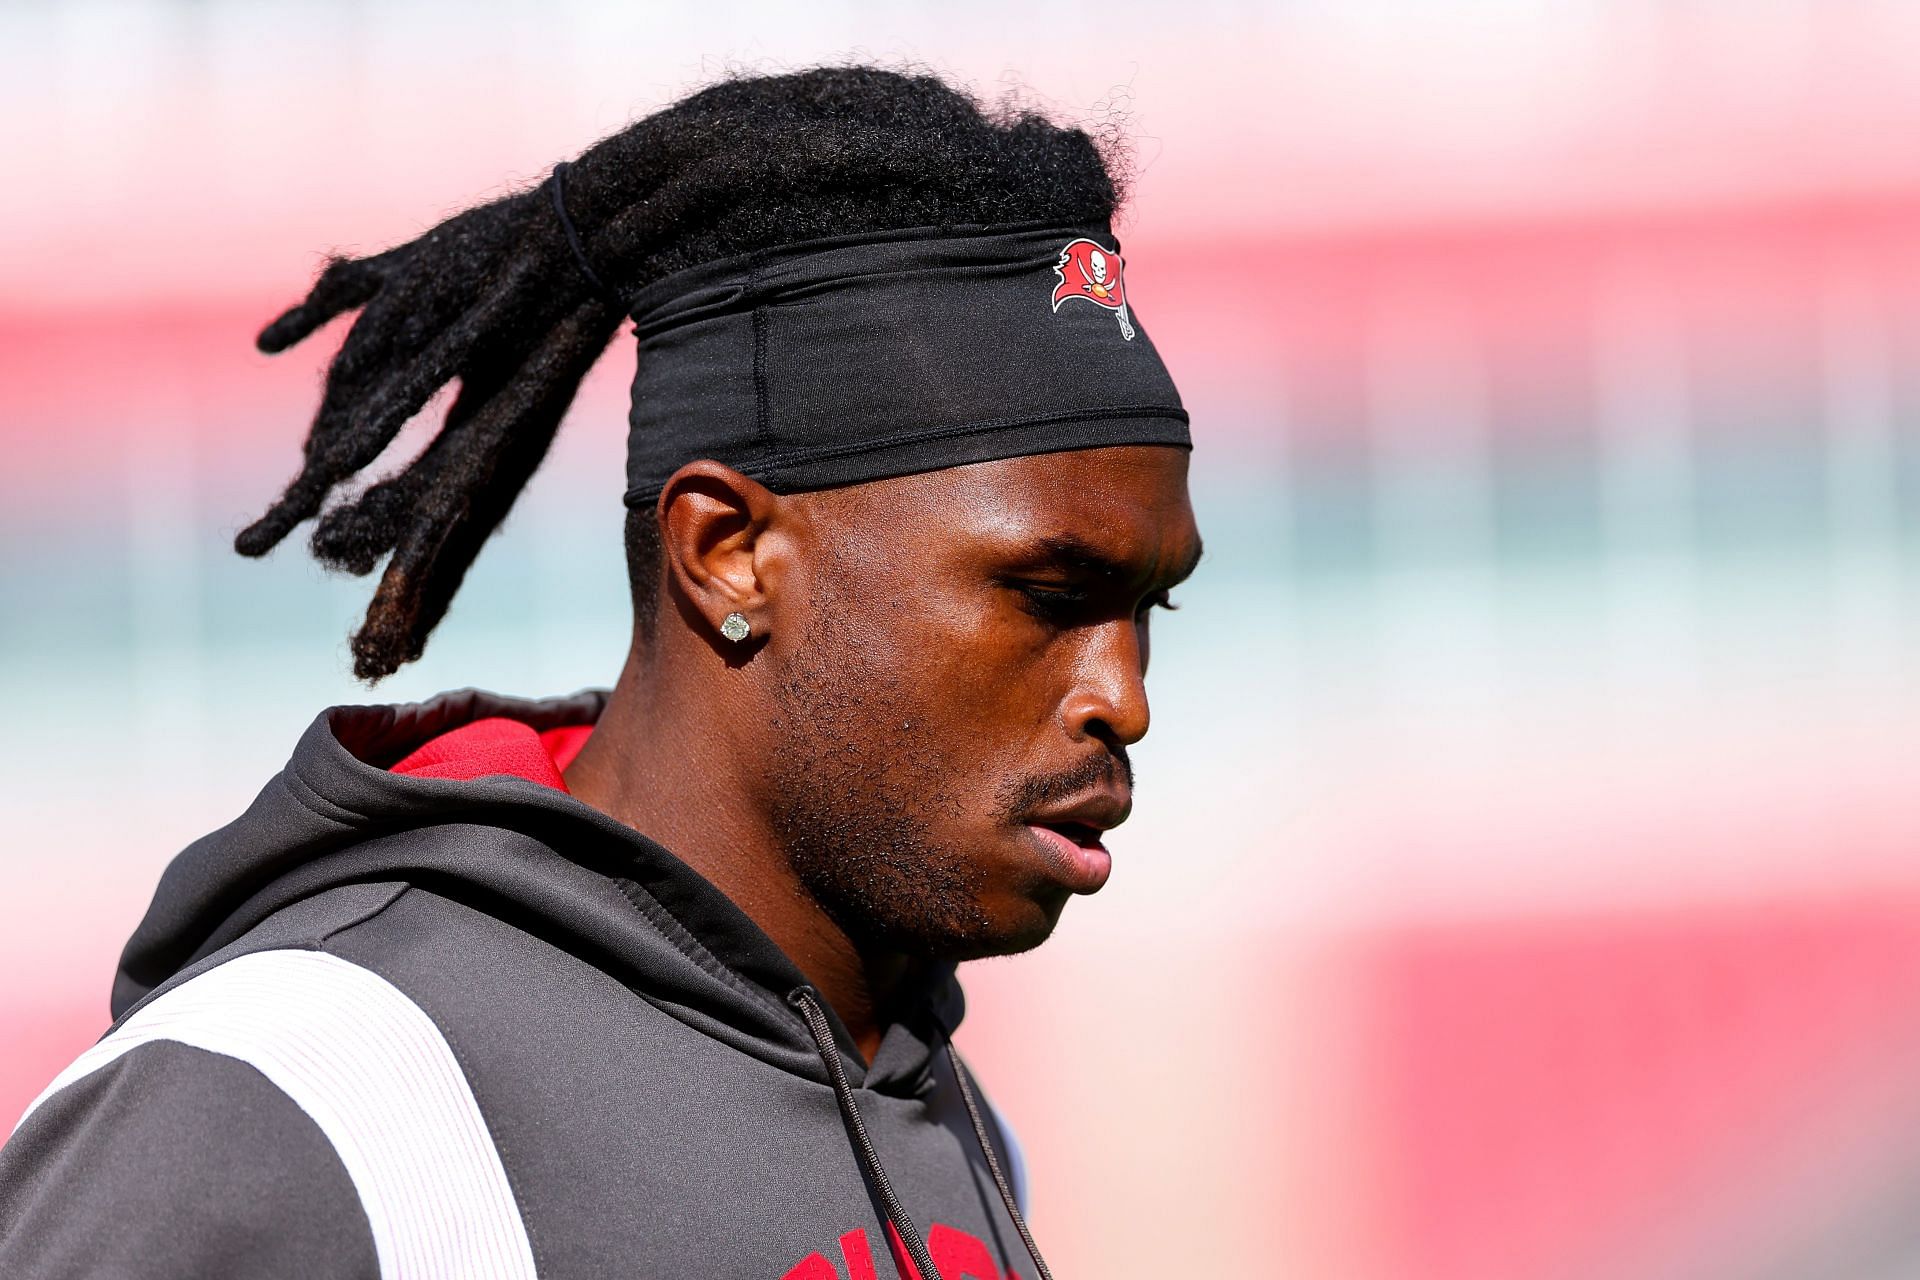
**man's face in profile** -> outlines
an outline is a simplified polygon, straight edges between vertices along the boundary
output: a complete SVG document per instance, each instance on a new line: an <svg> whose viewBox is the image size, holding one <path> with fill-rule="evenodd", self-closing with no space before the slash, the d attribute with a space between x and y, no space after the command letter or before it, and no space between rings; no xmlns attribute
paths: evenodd
<svg viewBox="0 0 1920 1280"><path fill-rule="evenodd" d="M1163 446L1117 446L985 462L804 495L810 548L783 594L796 624L776 625L768 647L776 660L764 804L804 885L855 941L917 956L959 959L1026 950L1047 938L1070 895L1098 890L1110 867L1099 833L1125 819L1132 800L1127 751L1149 728L1145 687L1150 613L1192 569L1201 548L1187 491L1187 451Z"/></svg>

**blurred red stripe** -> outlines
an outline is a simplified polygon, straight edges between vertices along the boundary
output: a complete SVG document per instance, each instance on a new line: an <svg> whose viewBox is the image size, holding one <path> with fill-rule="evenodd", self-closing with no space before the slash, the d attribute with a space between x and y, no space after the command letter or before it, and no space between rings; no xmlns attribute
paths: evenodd
<svg viewBox="0 0 1920 1280"><path fill-rule="evenodd" d="M1516 921L1416 927L1377 940L1367 960L1383 1153L1399 1263L1390 1274L1481 1280L1609 1272L1608 1262L1712 1221L1715 1193L1765 1182L1766 1163L1796 1159L1796 1128L1834 1109L1864 1072L1896 1066L1920 1038L1920 901L1880 900L1843 905L1679 910L1610 919Z"/></svg>

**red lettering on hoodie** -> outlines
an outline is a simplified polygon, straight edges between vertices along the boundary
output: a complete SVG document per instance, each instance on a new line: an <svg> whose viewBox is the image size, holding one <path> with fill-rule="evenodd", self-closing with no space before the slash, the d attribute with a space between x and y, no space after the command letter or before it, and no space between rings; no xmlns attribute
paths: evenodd
<svg viewBox="0 0 1920 1280"><path fill-rule="evenodd" d="M938 1280L1021 1280L1016 1272L1000 1273L986 1244L966 1231L936 1222L927 1233L928 1250L939 1273ZM846 1280L878 1280L871 1248L863 1229L856 1228L839 1237L840 1250L846 1265ZM841 1280L840 1274L823 1253L811 1253L783 1275L781 1280ZM900 1280L925 1280L911 1259L896 1229L888 1223L890 1249Z"/></svg>
<svg viewBox="0 0 1920 1280"><path fill-rule="evenodd" d="M831 1262L821 1254L816 1252L808 1255L782 1276L782 1280L841 1280Z"/></svg>
<svg viewBox="0 0 1920 1280"><path fill-rule="evenodd" d="M869 1245L863 1229L857 1228L840 1237L840 1248L847 1267L848 1280L877 1280L875 1266Z"/></svg>
<svg viewBox="0 0 1920 1280"><path fill-rule="evenodd" d="M968 1233L946 1225L935 1223L930 1228L927 1239L929 1253L943 1280L1003 1280L985 1243Z"/></svg>

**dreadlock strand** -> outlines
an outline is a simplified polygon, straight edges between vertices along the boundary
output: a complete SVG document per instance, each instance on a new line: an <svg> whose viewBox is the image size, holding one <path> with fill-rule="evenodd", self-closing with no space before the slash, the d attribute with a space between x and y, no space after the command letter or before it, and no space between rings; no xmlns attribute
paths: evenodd
<svg viewBox="0 0 1920 1280"><path fill-rule="evenodd" d="M510 265L507 276L428 346L391 371L385 380L370 388L350 409L351 428L338 438L338 455L328 460L333 471L344 476L369 465L398 431L442 387L455 378L484 345L497 344L497 349L486 354L511 357L520 343L511 340L523 334L515 311L532 310L542 300L521 285L537 285L543 274L542 264L523 259Z"/></svg>
<svg viewBox="0 0 1920 1280"><path fill-rule="evenodd" d="M549 278L538 253L509 258L505 274L485 281L485 295L459 294L460 315L436 333L379 323L386 316L403 316L420 270L409 270L392 292L382 292L356 321L329 370L321 405L307 441L306 464L279 501L236 539L236 549L247 555L265 554L302 521L317 514L333 488L372 463L433 394L453 378L481 345L515 331L511 313L540 306L539 285ZM508 197L485 210L497 216L507 213ZM479 221L464 214L472 228Z"/></svg>
<svg viewBox="0 0 1920 1280"><path fill-rule="evenodd" d="M381 558L392 551L425 495L438 482L450 455L471 447L465 429L480 406L499 389L505 379L497 377L484 384L467 378L439 430L407 466L326 512L317 523L309 544L311 553L324 565L360 576L370 573Z"/></svg>
<svg viewBox="0 0 1920 1280"><path fill-rule="evenodd" d="M302 341L317 329L344 312L362 307L379 291L385 280L384 263L392 257L390 253L367 258L332 257L305 299L283 313L262 330L256 340L257 349L266 354L276 354Z"/></svg>
<svg viewBox="0 0 1920 1280"><path fill-rule="evenodd" d="M547 453L579 385L618 325L608 323L604 307L589 302L578 305L465 425L461 443L438 457L436 483L420 494L415 516L400 535L361 628L351 642L357 676L376 679L417 658L486 539L495 531Z"/></svg>
<svg viewBox="0 0 1920 1280"><path fill-rule="evenodd" d="M411 463L322 515L310 540L310 550L322 564L360 576L370 573L381 557L392 551L425 496L462 453L471 453L476 447L466 427L516 375L518 366L503 360L481 360L474 371L461 374L460 389L437 432ZM606 338L600 338L594 352L604 348ZM617 326L617 317L608 320L609 328Z"/></svg>

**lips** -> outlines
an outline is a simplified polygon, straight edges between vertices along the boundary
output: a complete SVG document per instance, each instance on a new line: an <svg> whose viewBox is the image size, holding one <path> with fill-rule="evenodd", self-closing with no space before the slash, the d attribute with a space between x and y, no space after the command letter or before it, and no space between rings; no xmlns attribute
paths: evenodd
<svg viewBox="0 0 1920 1280"><path fill-rule="evenodd" d="M1111 856L1100 839L1103 832L1124 821L1130 809L1130 796L1120 792L1102 791L1081 798L1069 804L1056 805L1026 816L1026 828L1061 882L1077 893L1093 893L1103 886L1111 872Z"/></svg>
<svg viewBox="0 0 1920 1280"><path fill-rule="evenodd" d="M1065 831L1076 828L1090 833L1097 843L1099 834L1123 823L1131 810L1130 789L1103 790L1083 794L1067 802L1052 804L1025 814L1024 820L1029 823Z"/></svg>
<svg viewBox="0 0 1920 1280"><path fill-rule="evenodd" d="M1076 824L1047 825L1028 823L1026 830L1049 864L1056 878L1075 893L1090 894L1102 887L1111 873L1111 856L1100 841L1098 831Z"/></svg>

